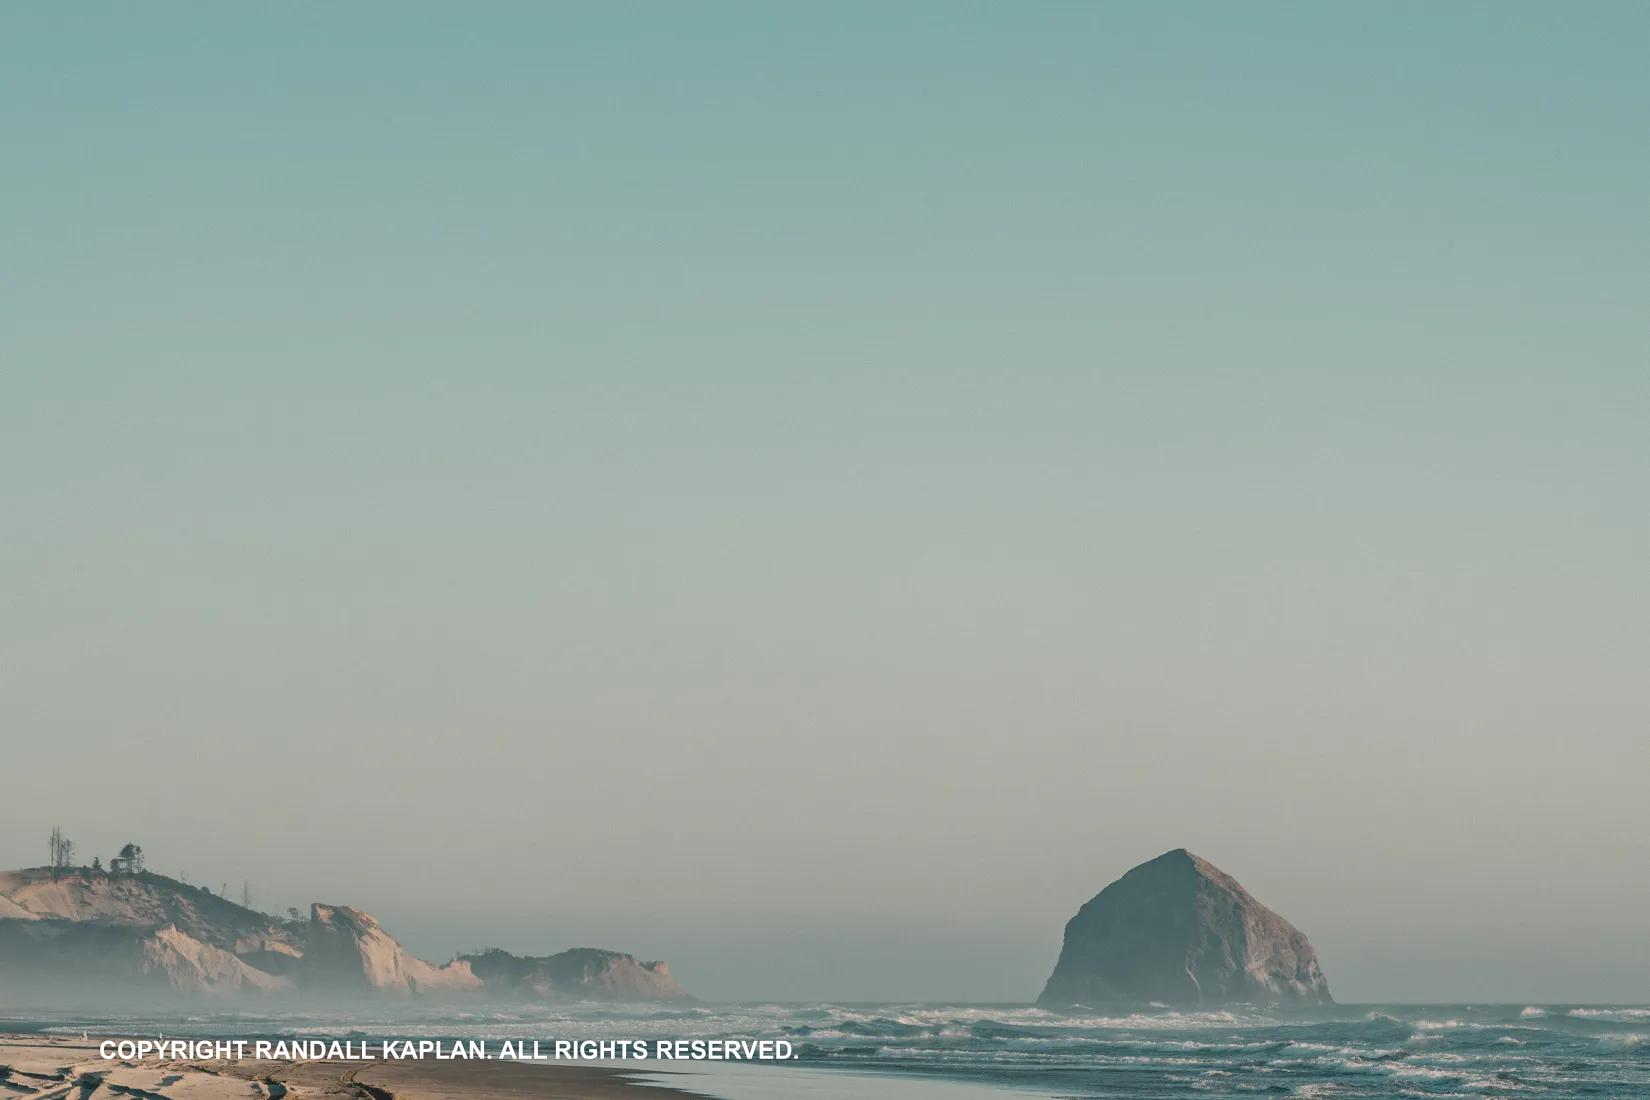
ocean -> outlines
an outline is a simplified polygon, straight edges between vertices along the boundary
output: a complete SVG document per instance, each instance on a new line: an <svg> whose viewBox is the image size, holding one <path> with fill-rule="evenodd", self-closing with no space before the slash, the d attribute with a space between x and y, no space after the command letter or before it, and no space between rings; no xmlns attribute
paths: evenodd
<svg viewBox="0 0 1650 1100"><path fill-rule="evenodd" d="M483 1040L783 1038L794 1044L799 1057L781 1065L626 1063L656 1084L675 1084L724 1100L875 1098L906 1100L1026 1097L1138 1100L1174 1097L1494 1098L1650 1098L1650 1007L1567 1005L1360 1005L1292 1017L1253 1007L1214 1011L1050 1012L1021 1005L912 1004L758 1004L685 1007L541 1006L456 1012L449 1006L337 1013L56 1016L45 1030L103 1035L371 1039L410 1037ZM11 1013L12 1024L42 1021Z"/></svg>

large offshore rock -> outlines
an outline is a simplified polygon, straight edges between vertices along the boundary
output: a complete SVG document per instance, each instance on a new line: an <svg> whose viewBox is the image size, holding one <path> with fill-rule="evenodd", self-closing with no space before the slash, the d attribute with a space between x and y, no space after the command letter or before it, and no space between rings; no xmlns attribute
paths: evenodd
<svg viewBox="0 0 1650 1100"><path fill-rule="evenodd" d="M1038 1003L1048 1007L1154 1002L1177 1006L1204 1006L1240 1003L1311 1005L1333 1003L1312 946L1300 931L1254 898L1228 874L1184 849L1177 849L1132 869L1085 904L1067 924L1060 957Z"/></svg>

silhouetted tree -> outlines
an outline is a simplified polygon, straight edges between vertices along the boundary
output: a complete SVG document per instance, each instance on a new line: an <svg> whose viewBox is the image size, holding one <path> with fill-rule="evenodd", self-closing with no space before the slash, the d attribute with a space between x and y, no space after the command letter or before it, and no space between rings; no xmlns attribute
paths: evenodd
<svg viewBox="0 0 1650 1100"><path fill-rule="evenodd" d="M111 860L110 869L112 873L119 873L138 874L142 873L144 865L144 853L140 845L129 842L122 847L118 856Z"/></svg>
<svg viewBox="0 0 1650 1100"><path fill-rule="evenodd" d="M53 826L50 837L50 866L53 878L57 877L59 871L73 865L74 851L74 843L64 836L60 826Z"/></svg>

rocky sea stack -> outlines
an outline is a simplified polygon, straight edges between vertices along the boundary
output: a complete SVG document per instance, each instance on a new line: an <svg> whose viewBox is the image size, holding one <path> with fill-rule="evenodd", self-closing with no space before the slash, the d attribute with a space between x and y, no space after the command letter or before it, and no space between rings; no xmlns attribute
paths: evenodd
<svg viewBox="0 0 1650 1100"><path fill-rule="evenodd" d="M1083 906L1067 925L1059 960L1038 1002L1042 1006L1157 1003L1193 1007L1241 1003L1309 1005L1333 1003L1314 950L1303 933L1251 896L1237 881L1207 861L1181 848L1131 869Z"/></svg>

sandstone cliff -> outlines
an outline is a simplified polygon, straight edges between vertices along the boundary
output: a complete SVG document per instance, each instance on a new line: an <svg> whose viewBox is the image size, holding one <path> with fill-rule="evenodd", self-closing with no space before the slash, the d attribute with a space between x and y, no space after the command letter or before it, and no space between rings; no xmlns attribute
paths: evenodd
<svg viewBox="0 0 1650 1100"><path fill-rule="evenodd" d="M493 996L637 1001L690 999L662 962L643 962L620 952L579 949L533 959L487 952L485 981L464 957L440 967L412 955L369 914L347 906L314 904L307 920L281 920L238 905L203 889L153 873L111 875L102 871L36 869L0 873L0 1007L22 989L45 1001L90 992L99 1002L123 995L149 997L166 992L195 996L295 994L304 997L424 997L486 993Z"/></svg>
<svg viewBox="0 0 1650 1100"><path fill-rule="evenodd" d="M291 991L292 983L246 964L229 951L198 940L170 924L155 929L96 922L80 922L54 917L34 917L27 919L0 919L0 978L6 987L30 990L33 999L51 1001L83 991L101 989L151 996L162 993L215 996Z"/></svg>
<svg viewBox="0 0 1650 1100"><path fill-rule="evenodd" d="M371 915L351 907L314 903L312 907L302 955L297 971L301 985L307 989L325 989L343 993L372 993L398 996L452 992L475 992L482 987L466 962L458 961L439 967L409 954Z"/></svg>
<svg viewBox="0 0 1650 1100"><path fill-rule="evenodd" d="M537 999L564 999L633 1002L693 1000L676 981L664 961L643 962L631 955L602 949L578 948L543 957L520 957L495 948L476 954L459 956L484 983L488 994Z"/></svg>
<svg viewBox="0 0 1650 1100"><path fill-rule="evenodd" d="M247 963L228 951L202 942L170 925L145 935L140 942L143 972L164 975L170 987L179 992L202 992L216 994L288 992L295 988L289 979L269 974Z"/></svg>
<svg viewBox="0 0 1650 1100"><path fill-rule="evenodd" d="M1067 925L1059 960L1038 1002L1046 1006L1155 1002L1179 1006L1203 1006L1233 1003L1331 1004L1329 989L1307 937L1258 901L1226 873L1182 848L1135 867L1083 906Z"/></svg>
<svg viewBox="0 0 1650 1100"><path fill-rule="evenodd" d="M157 874L116 875L82 870L63 871L55 875L44 867L14 872L0 872L0 918L21 919L57 918L62 920L155 928L171 925L195 939L235 953L244 953L241 947L293 952L301 939L278 920L197 887Z"/></svg>

